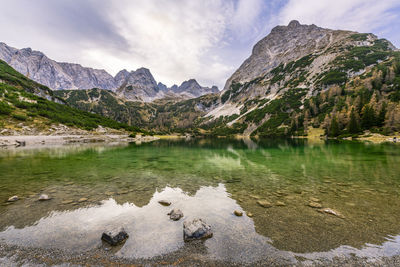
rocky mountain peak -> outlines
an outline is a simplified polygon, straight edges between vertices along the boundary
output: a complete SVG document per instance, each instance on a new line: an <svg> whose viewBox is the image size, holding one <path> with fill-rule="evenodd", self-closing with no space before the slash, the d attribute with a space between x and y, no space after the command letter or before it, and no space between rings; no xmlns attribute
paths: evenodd
<svg viewBox="0 0 400 267"><path fill-rule="evenodd" d="M301 26L300 22L296 20L292 20L288 25L288 28L292 28L290 29L296 28L300 26Z"/></svg>

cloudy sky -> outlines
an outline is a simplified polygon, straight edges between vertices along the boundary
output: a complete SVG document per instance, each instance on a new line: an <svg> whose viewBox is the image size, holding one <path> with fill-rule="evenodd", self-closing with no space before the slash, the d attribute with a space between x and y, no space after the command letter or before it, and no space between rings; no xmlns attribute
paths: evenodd
<svg viewBox="0 0 400 267"><path fill-rule="evenodd" d="M276 25L286 25L291 19L297 19L303 24L314 24L328 28L356 30L362 32L372 32L393 42L396 46L400 48L400 0L212 0L38 0L1 0L0 33L0 41L18 48L30 47L35 50L40 50L56 61L72 62L95 68L104 68L114 76L121 69L135 70L140 67L148 67L157 80L169 85L178 84L187 79L195 78L204 86L218 85L221 89L227 79L250 54L252 46Z"/></svg>

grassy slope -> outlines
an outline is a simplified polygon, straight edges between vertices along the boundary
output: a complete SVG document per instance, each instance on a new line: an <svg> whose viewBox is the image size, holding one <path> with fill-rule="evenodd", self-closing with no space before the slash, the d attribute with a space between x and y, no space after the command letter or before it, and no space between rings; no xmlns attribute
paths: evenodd
<svg viewBox="0 0 400 267"><path fill-rule="evenodd" d="M29 79L16 71L3 61L0 60L0 128L4 128L7 125L20 122L24 122L42 126L46 128L43 124L61 123L67 126L74 127L86 130L92 130L100 126L116 129L124 129L130 131L140 131L137 127L127 125L99 115L83 111L66 105L64 101L54 95L52 90Z"/></svg>

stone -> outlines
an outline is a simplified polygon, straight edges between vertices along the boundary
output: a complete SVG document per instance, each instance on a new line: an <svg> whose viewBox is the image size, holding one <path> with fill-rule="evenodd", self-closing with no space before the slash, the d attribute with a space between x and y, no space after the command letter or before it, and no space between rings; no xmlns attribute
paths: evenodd
<svg viewBox="0 0 400 267"><path fill-rule="evenodd" d="M247 216L249 217L253 217L254 216L251 212L247 212Z"/></svg>
<svg viewBox="0 0 400 267"><path fill-rule="evenodd" d="M158 203L164 206L170 206L171 204L172 203L166 200L161 200L159 201L158 202Z"/></svg>
<svg viewBox="0 0 400 267"><path fill-rule="evenodd" d="M65 200L60 203L64 204L69 204L73 203L73 200Z"/></svg>
<svg viewBox="0 0 400 267"><path fill-rule="evenodd" d="M269 208L273 206L272 205L268 200L258 200L257 203L258 205L265 208Z"/></svg>
<svg viewBox="0 0 400 267"><path fill-rule="evenodd" d="M126 240L129 236L127 232L123 229L125 228L120 228L115 230L103 232L102 236L101 237L102 240L113 246L116 246L120 244Z"/></svg>
<svg viewBox="0 0 400 267"><path fill-rule="evenodd" d="M344 216L339 212L335 210L328 208L324 208L317 211L328 214L344 219Z"/></svg>
<svg viewBox="0 0 400 267"><path fill-rule="evenodd" d="M38 200L41 201L46 201L51 199L48 195L44 194L42 194L40 195Z"/></svg>
<svg viewBox="0 0 400 267"><path fill-rule="evenodd" d="M276 204L276 206L286 206L286 204L285 203L281 201L277 201Z"/></svg>
<svg viewBox="0 0 400 267"><path fill-rule="evenodd" d="M184 221L183 226L184 241L189 241L193 240L210 238L214 235L213 234L211 230L211 226L206 223L202 219L196 218L196 219Z"/></svg>
<svg viewBox="0 0 400 267"><path fill-rule="evenodd" d="M320 202L320 199L313 197L312 198L311 196L310 201L315 202Z"/></svg>
<svg viewBox="0 0 400 267"><path fill-rule="evenodd" d="M238 210L236 210L234 211L234 215L235 215L239 217L241 217L243 214L243 212Z"/></svg>
<svg viewBox="0 0 400 267"><path fill-rule="evenodd" d="M8 201L9 202L14 202L20 199L19 198L18 196L13 196L9 198Z"/></svg>
<svg viewBox="0 0 400 267"><path fill-rule="evenodd" d="M320 204L321 203L313 202L312 201L308 203L308 206L314 208L322 208L322 205Z"/></svg>
<svg viewBox="0 0 400 267"><path fill-rule="evenodd" d="M169 215L171 220L177 221L184 216L183 212L179 209L174 209L170 211L167 215Z"/></svg>
<svg viewBox="0 0 400 267"><path fill-rule="evenodd" d="M88 198L81 198L77 201L80 202L84 202L88 200Z"/></svg>

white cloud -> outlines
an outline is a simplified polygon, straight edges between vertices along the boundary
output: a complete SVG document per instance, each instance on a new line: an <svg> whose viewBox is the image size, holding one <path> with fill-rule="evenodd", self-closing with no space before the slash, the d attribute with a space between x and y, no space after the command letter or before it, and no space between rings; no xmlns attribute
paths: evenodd
<svg viewBox="0 0 400 267"><path fill-rule="evenodd" d="M337 0L333 1L323 0L192 0L82 0L78 1L62 0L14 0L2 2L2 14L0 18L0 40L18 48L27 47L42 51L50 57L58 61L72 62L95 68L103 68L113 74L122 69L133 70L142 67L149 68L157 80L170 85L195 77L203 85L210 86L216 83L221 89L226 80L251 52L252 45L268 33L269 29L277 24L286 24L293 19L298 19L301 23L314 24L325 27L355 30L365 32L383 33L384 37L399 36L399 32L393 30L399 18L399 11L392 8L400 5L399 0Z"/></svg>

